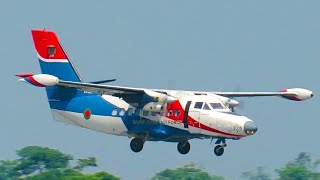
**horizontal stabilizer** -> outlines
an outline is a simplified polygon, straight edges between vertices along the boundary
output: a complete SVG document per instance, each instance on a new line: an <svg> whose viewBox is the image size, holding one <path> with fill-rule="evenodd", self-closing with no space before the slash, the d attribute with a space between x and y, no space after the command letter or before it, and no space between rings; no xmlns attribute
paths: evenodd
<svg viewBox="0 0 320 180"><path fill-rule="evenodd" d="M16 74L15 76L22 78L24 78L29 77L34 75L30 73L25 73L23 74Z"/></svg>
<svg viewBox="0 0 320 180"><path fill-rule="evenodd" d="M96 84L100 84L112 82L116 81L116 79L110 79L108 80L95 81L89 83Z"/></svg>

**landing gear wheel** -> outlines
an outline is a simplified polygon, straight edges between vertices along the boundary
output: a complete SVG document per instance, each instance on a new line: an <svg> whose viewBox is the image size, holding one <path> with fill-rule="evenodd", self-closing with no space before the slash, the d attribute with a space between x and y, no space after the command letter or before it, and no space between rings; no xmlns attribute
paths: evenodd
<svg viewBox="0 0 320 180"><path fill-rule="evenodd" d="M178 143L177 148L180 154L187 154L190 150L190 143L187 141L182 141Z"/></svg>
<svg viewBox="0 0 320 180"><path fill-rule="evenodd" d="M130 143L130 147L132 151L138 153L136 152L140 152L143 148L144 142L141 138L135 138L133 139L132 139Z"/></svg>
<svg viewBox="0 0 320 180"><path fill-rule="evenodd" d="M214 148L214 152L216 156L220 156L223 155L224 151L224 147L222 145L218 145Z"/></svg>

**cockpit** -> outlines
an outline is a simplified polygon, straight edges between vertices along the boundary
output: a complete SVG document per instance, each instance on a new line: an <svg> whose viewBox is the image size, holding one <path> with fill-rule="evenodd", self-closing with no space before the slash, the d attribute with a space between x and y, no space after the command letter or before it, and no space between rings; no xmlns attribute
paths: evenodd
<svg viewBox="0 0 320 180"><path fill-rule="evenodd" d="M191 108L195 109L196 110L203 110L220 111L224 111L228 110L228 107L227 107L223 104L219 98L210 96L198 96L196 97L197 98L193 97L193 100L191 104Z"/></svg>
<svg viewBox="0 0 320 180"><path fill-rule="evenodd" d="M218 102L195 102L194 107L194 109L212 110L226 109L226 108L222 103Z"/></svg>

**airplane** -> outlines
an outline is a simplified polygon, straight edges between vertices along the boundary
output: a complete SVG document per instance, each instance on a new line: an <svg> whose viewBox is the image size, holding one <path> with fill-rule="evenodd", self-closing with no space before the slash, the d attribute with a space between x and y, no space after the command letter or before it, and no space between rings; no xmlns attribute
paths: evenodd
<svg viewBox="0 0 320 180"><path fill-rule="evenodd" d="M41 74L17 74L20 81L39 87L45 88L51 112L54 120L104 133L131 138L130 147L133 152L141 152L146 141L153 141L176 142L178 153L187 154L190 150L190 139L208 139L215 140L214 152L217 157L223 155L227 139L237 140L255 134L258 129L257 125L247 117L234 112L234 108L240 104L233 97L238 97L276 96L295 101L303 101L313 97L313 93L309 90L301 88L286 89L278 92L225 92L203 91L193 91L158 89L138 88L109 85L105 84L116 80L112 79L92 82L83 82L78 72L64 50L55 32L48 30L39 30L35 29L31 31L41 70Z"/></svg>

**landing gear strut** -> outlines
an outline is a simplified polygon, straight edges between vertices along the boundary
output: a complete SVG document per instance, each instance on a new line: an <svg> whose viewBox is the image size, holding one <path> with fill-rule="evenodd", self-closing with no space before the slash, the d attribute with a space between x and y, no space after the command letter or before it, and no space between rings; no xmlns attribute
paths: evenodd
<svg viewBox="0 0 320 180"><path fill-rule="evenodd" d="M136 152L140 152L143 148L144 143L143 139L139 138L136 138L132 139L130 143L130 147L132 151L138 153Z"/></svg>
<svg viewBox="0 0 320 180"><path fill-rule="evenodd" d="M187 141L182 141L178 143L177 148L180 154L187 154L190 150L190 143Z"/></svg>
<svg viewBox="0 0 320 180"><path fill-rule="evenodd" d="M225 139L220 140L222 141L222 144L221 145L217 145L214 149L214 152L216 156L220 156L223 155L224 151L224 147L228 146L227 145Z"/></svg>

